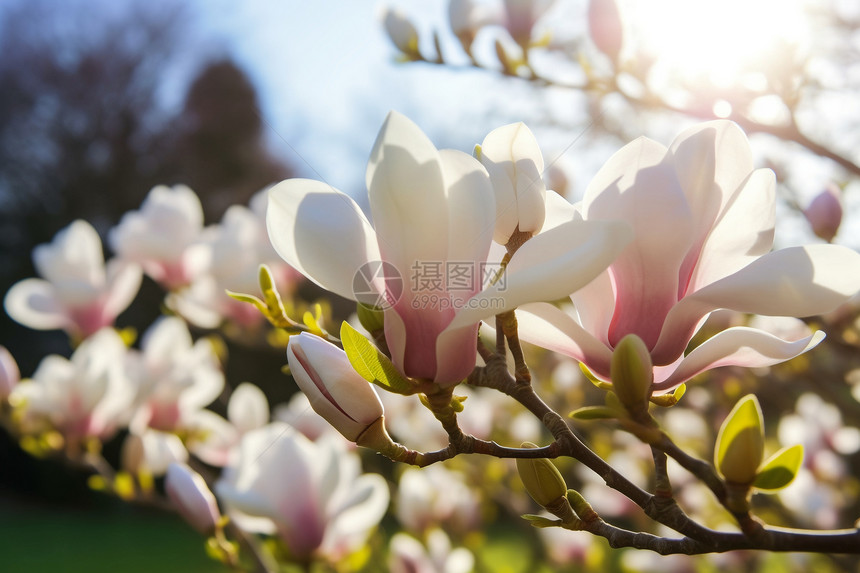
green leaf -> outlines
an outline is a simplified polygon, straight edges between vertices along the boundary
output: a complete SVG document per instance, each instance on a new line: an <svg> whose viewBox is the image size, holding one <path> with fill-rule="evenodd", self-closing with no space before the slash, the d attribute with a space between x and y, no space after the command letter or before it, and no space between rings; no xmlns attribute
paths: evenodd
<svg viewBox="0 0 860 573"><path fill-rule="evenodd" d="M686 384L682 384L675 389L675 391L671 394L665 394L657 396L651 396L650 401L656 405L663 407L671 407L678 403L685 393L686 391Z"/></svg>
<svg viewBox="0 0 860 573"><path fill-rule="evenodd" d="M763 421L760 405L754 395L747 395L738 402L723 423L718 436L715 449L715 464L723 476L731 483L748 484L754 480L763 457L764 443Z"/></svg>
<svg viewBox="0 0 860 573"><path fill-rule="evenodd" d="M228 290L226 290L227 295L238 301L253 304L264 316L268 316L268 310L265 303L258 298L252 295L240 293Z"/></svg>
<svg viewBox="0 0 860 573"><path fill-rule="evenodd" d="M530 522L532 526L539 528L546 528L559 526L561 524L561 520L554 520L546 518L545 517L533 514L525 514L520 517Z"/></svg>
<svg viewBox="0 0 860 573"><path fill-rule="evenodd" d="M586 406L571 412L568 416L575 419L583 420L614 419L617 417L617 413L612 409L605 406Z"/></svg>
<svg viewBox="0 0 860 573"><path fill-rule="evenodd" d="M761 468L755 478L753 486L758 489L768 491L775 491L785 488L794 480L803 462L804 450L800 443L780 450L763 463Z"/></svg>
<svg viewBox="0 0 860 573"><path fill-rule="evenodd" d="M601 389L606 390L610 390L613 388L611 383L606 382L598 379L582 362L579 365L581 371L592 384Z"/></svg>
<svg viewBox="0 0 860 573"><path fill-rule="evenodd" d="M409 395L414 393L414 387L411 381L400 373L387 356L382 353L369 341L344 320L341 327L340 336L344 349L351 364L356 372L366 380L394 393Z"/></svg>

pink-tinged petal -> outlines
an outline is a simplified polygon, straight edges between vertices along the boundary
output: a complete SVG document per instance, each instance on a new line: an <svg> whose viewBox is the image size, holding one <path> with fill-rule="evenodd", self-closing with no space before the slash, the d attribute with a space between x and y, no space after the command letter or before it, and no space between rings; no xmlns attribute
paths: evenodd
<svg viewBox="0 0 860 573"><path fill-rule="evenodd" d="M404 363L406 347L406 328L403 320L399 314L393 308L385 309L384 316L384 327L385 339L393 362L403 374L405 372L405 363Z"/></svg>
<svg viewBox="0 0 860 573"><path fill-rule="evenodd" d="M360 475L353 483L349 493L349 497L338 510L329 525L328 537L338 538L344 536L362 535L378 523L388 509L390 498L387 482L381 475L367 473Z"/></svg>
<svg viewBox="0 0 860 573"><path fill-rule="evenodd" d="M20 281L14 285L7 293L4 300L4 308L9 316L21 324L37 330L44 330L63 329L70 326L71 321L65 309L56 298L54 287L45 280L32 278Z"/></svg>
<svg viewBox="0 0 860 573"><path fill-rule="evenodd" d="M188 445L189 450L197 457L205 463L217 467L224 467L230 462L241 435L233 424L219 415L209 410L197 410L186 423L190 434Z"/></svg>
<svg viewBox="0 0 860 573"><path fill-rule="evenodd" d="M138 265L124 261L114 260L107 264L107 297L105 301L103 313L107 317L114 319L128 307L137 295L142 281L142 271Z"/></svg>
<svg viewBox="0 0 860 573"><path fill-rule="evenodd" d="M818 331L807 337L794 341L783 340L767 332L745 327L734 327L721 332L702 343L679 362L676 369L663 380L655 379L654 390L661 391L670 390L696 375L707 370L723 366L763 367L787 361L817 346L825 337L824 332Z"/></svg>
<svg viewBox="0 0 860 573"><path fill-rule="evenodd" d="M33 251L33 261L39 275L56 285L66 282L82 282L92 286L101 286L104 282L104 261L101 241L98 234L91 224L83 220L76 220L56 234L51 243L37 246Z"/></svg>
<svg viewBox="0 0 860 573"><path fill-rule="evenodd" d="M637 334L650 349L656 341L666 315L677 300L679 268L691 244L694 230L688 205L663 146L645 138L639 138L615 154L603 167L587 189L583 205L586 220L619 220L627 222L634 231L634 239L613 263L610 271L614 281L616 296L615 313L608 332L612 346L627 334Z"/></svg>
<svg viewBox="0 0 860 573"><path fill-rule="evenodd" d="M353 370L344 351L319 337L306 333L291 338L287 353L290 366L295 380L308 397L315 411L325 418L346 437L352 441L370 424L382 416L383 412L381 401L372 386Z"/></svg>
<svg viewBox="0 0 860 573"><path fill-rule="evenodd" d="M717 280L736 272L757 258L769 252L773 242L775 219L775 176L770 169L761 169L753 172L740 189L730 200L716 221L702 248L698 262L693 272L686 292L691 293Z"/></svg>
<svg viewBox="0 0 860 573"><path fill-rule="evenodd" d="M610 221L571 221L535 236L522 245L511 259L501 279L471 299L465 307L457 313L449 328L454 329L477 322L484 318L507 311L530 302L551 301L565 297L589 283L607 267L624 248L630 240L630 233L626 223Z"/></svg>
<svg viewBox="0 0 860 573"><path fill-rule="evenodd" d="M611 276L608 270L601 273L592 281L580 289L571 294L570 298L575 307L580 323L585 330L591 333L605 345L610 346L609 337L609 329L615 309L615 290Z"/></svg>
<svg viewBox="0 0 860 573"><path fill-rule="evenodd" d="M213 532L220 515L215 497L200 474L192 470L185 464L171 463L167 471L165 482L165 491L172 502L186 521L201 533L207 534Z"/></svg>
<svg viewBox="0 0 860 573"><path fill-rule="evenodd" d="M270 239L276 251L286 262L320 286L346 298L355 299L353 283L357 271L368 262L381 260L374 231L359 207L351 198L322 182L305 179L289 179L270 188L267 215L267 225Z"/></svg>
<svg viewBox="0 0 860 573"><path fill-rule="evenodd" d="M448 250L447 240L449 227L447 197L439 153L428 138L411 120L396 112L390 112L382 127L372 150L366 173L366 180L371 210L382 258L396 267L405 279L416 262L445 261Z"/></svg>
<svg viewBox="0 0 860 573"><path fill-rule="evenodd" d="M534 303L521 306L517 313L518 328L520 339L536 345L571 357L586 364L593 373L602 378L608 379L612 352L608 347L579 325L573 317L559 308L547 303Z"/></svg>
<svg viewBox="0 0 860 573"><path fill-rule="evenodd" d="M434 381L443 386L449 386L459 383L469 375L476 365L478 324L454 330L447 330L440 334L436 342L436 356L437 368Z"/></svg>
<svg viewBox="0 0 860 573"><path fill-rule="evenodd" d="M860 254L846 247L831 245L812 245L803 247L793 247L773 252L758 259L736 273L715 282L681 300L672 310L667 318L660 338L652 353L655 364L666 364L673 361L683 352L699 320L710 311L720 308L755 314L803 317L829 312L846 301L860 290Z"/></svg>
<svg viewBox="0 0 860 573"><path fill-rule="evenodd" d="M20 381L20 372L16 361L6 347L0 345L0 401L5 400Z"/></svg>

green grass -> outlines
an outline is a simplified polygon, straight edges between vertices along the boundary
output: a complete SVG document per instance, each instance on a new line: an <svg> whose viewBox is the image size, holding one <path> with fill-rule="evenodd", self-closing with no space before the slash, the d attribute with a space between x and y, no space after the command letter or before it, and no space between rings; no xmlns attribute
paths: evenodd
<svg viewBox="0 0 860 573"><path fill-rule="evenodd" d="M205 555L204 538L175 516L111 501L84 508L55 506L42 502L15 501L0 498L0 569L6 573L117 573L220 573L226 570Z"/></svg>

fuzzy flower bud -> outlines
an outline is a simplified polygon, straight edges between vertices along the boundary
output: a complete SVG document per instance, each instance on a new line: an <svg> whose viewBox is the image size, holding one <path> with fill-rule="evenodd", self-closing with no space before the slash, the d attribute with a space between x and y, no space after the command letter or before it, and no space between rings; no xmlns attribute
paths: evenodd
<svg viewBox="0 0 860 573"><path fill-rule="evenodd" d="M623 33L621 17L616 0L590 0L588 10L588 27L591 38L596 47L610 58L613 62L617 62L623 43Z"/></svg>
<svg viewBox="0 0 860 573"><path fill-rule="evenodd" d="M496 224L493 239L502 245L506 244L517 228L522 232L534 234L539 232L543 226L545 218L546 187L542 179L544 164L540 149L534 136L525 124L520 122L495 129L487 135L481 146L476 148L476 155L489 173L496 199Z"/></svg>
<svg viewBox="0 0 860 573"><path fill-rule="evenodd" d="M383 14L383 23L386 31L393 44L404 54L411 56L419 55L418 46L418 34L416 28L406 16L398 10L387 8Z"/></svg>
<svg viewBox="0 0 860 573"><path fill-rule="evenodd" d="M344 351L319 337L308 333L291 337L287 351L289 366L296 382L308 398L313 409L349 440L355 442L362 433L383 415L383 407L373 387L353 369Z"/></svg>
<svg viewBox="0 0 860 573"><path fill-rule="evenodd" d="M518 458L516 462L519 475L526 489L535 502L544 507L554 505L561 498L565 498L567 491L567 486L558 469L550 460L543 458ZM528 442L523 442L522 448L538 448L535 444Z"/></svg>
<svg viewBox="0 0 860 573"><path fill-rule="evenodd" d="M803 213L810 224L815 235L828 242L832 241L837 233L842 220L843 212L840 189L835 185L831 184L814 198Z"/></svg>
<svg viewBox="0 0 860 573"><path fill-rule="evenodd" d="M185 464L171 463L168 469L165 481L165 491L172 502L185 520L201 533L208 535L214 531L220 516L215 497L200 474L192 470Z"/></svg>
<svg viewBox="0 0 860 573"><path fill-rule="evenodd" d="M611 359L610 372L613 388L621 403L629 410L637 410L647 405L651 385L653 378L653 366L649 351L642 339L634 334L628 334L616 346Z"/></svg>

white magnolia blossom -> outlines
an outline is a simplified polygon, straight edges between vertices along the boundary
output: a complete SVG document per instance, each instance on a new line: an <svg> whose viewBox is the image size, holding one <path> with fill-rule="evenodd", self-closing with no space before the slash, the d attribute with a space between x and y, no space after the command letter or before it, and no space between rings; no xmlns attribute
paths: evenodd
<svg viewBox="0 0 860 573"><path fill-rule="evenodd" d="M439 526L453 527L461 531L466 531L480 522L480 501L476 493L468 487L463 474L448 469L441 465L434 465L421 469L410 468L405 470L398 481L396 500L396 515L401 524L410 532L421 534Z"/></svg>
<svg viewBox="0 0 860 573"><path fill-rule="evenodd" d="M174 441L174 433L182 432L188 435L187 446L206 462L223 465L226 461L221 444L235 442L235 430L231 424L213 412L203 409L220 395L224 387L224 377L211 343L204 339L193 342L185 322L176 317L162 317L147 330L141 341L141 352L132 356L135 379L139 389L138 405L130 426L131 432L143 437L143 447L160 452L174 452L175 448L163 441ZM146 459L162 461L149 469L157 474L163 472L168 461L176 461L162 455L155 455L147 451ZM220 452L216 458L208 456L209 452Z"/></svg>
<svg viewBox="0 0 860 573"><path fill-rule="evenodd" d="M229 290L240 293L256 293L259 289L259 267L264 264L268 266L281 295L291 293L301 275L287 265L276 253L269 240L265 222L267 195L265 190L256 194L252 199L249 207L234 205L228 208L219 224L208 227L203 231L200 240L210 250L211 260L205 272L197 276L189 287L169 295L168 304L193 324L205 328L215 328L224 320L243 326L255 326L264 321L263 315L252 305L234 300L225 291Z"/></svg>
<svg viewBox="0 0 860 573"><path fill-rule="evenodd" d="M190 284L210 263L209 247L201 242L203 227L203 211L199 198L189 187L178 185L173 187L157 186L150 191L139 209L125 214L117 227L112 230L109 236L110 245L120 258L139 263L151 278L166 288L172 290Z"/></svg>
<svg viewBox="0 0 860 573"><path fill-rule="evenodd" d="M521 46L527 46L532 38L533 30L537 22L554 4L554 0L503 0L506 14L505 26L513 39Z"/></svg>
<svg viewBox="0 0 860 573"><path fill-rule="evenodd" d="M336 562L360 548L373 528L377 526L388 506L389 494L385 481L381 476L361 473L359 457L344 448L341 440L333 440L326 437L317 442L312 442L289 426L276 422L248 433L242 439L237 458L228 466L215 488L216 494L238 526L247 531L278 535L294 558L302 560L317 556Z"/></svg>
<svg viewBox="0 0 860 573"><path fill-rule="evenodd" d="M113 259L105 266L101 241L95 229L86 221L77 220L57 234L51 243L37 246L33 252L33 262L41 279L31 278L16 283L8 292L4 301L6 312L16 321L32 328L42 330L64 329L75 338L84 338L104 327L113 325L117 316L128 307L138 292L142 276L138 265Z"/></svg>
<svg viewBox="0 0 860 573"><path fill-rule="evenodd" d="M480 28L493 24L500 24L504 22L505 18L500 6L478 0L450 0L448 7L448 13L449 23L452 31L460 40L463 45L467 50L474 40Z"/></svg>
<svg viewBox="0 0 860 573"><path fill-rule="evenodd" d="M751 149L743 132L731 121L715 121L694 126L677 137L669 149L644 137L632 142L610 158L589 185L580 210L585 221L627 221L636 236L616 260L593 282L571 295L575 314L545 303L524 305L518 315L521 338L582 361L596 376L609 380L609 366L615 345L630 333L643 339L654 363L655 390L667 391L705 370L725 365L768 366L793 358L818 344L825 337L821 331L797 340L784 340L764 331L743 327L729 328L713 336L685 356L684 351L711 311L723 308L753 314L803 317L829 312L860 290L860 254L845 247L830 245L797 247L771 252L775 215L775 180L771 170L753 168Z"/></svg>
<svg viewBox="0 0 860 573"><path fill-rule="evenodd" d="M452 548L450 540L446 534L440 529L434 529L427 536L427 546L422 545L418 540L404 533L398 533L393 536L390 542L390 555L388 563L390 573L469 573L474 570L475 560L473 554L467 549L462 547Z"/></svg>
<svg viewBox="0 0 860 573"><path fill-rule="evenodd" d="M535 137L525 124L520 122L495 129L488 134L477 152L478 157L489 173L495 196L496 214L495 229L493 239L500 244L505 245L515 231L533 234L538 233L544 225L546 210L546 189L542 176L544 169L544 161Z"/></svg>
<svg viewBox="0 0 860 573"><path fill-rule="evenodd" d="M215 497L200 474L191 469L187 465L174 463L167 470L165 481L165 490L171 501L185 520L201 533L210 534L214 531L220 515Z"/></svg>
<svg viewBox="0 0 860 573"><path fill-rule="evenodd" d="M384 300L384 331L393 362L406 375L452 386L463 380L476 365L476 337L479 320L533 301L554 300L588 283L608 265L630 238L626 224L567 220L527 241L514 255L505 269L505 279L484 288L483 274L489 255L495 219L493 191L486 170L473 157L455 150L437 150L423 132L405 117L392 111L383 126L372 151L366 175L373 227L353 199L322 182L294 178L271 188L267 223L273 246L289 264L322 287L341 296L377 305ZM418 273L424 264L444 267L450 261L466 267L468 284L422 281ZM356 291L356 277L365 279L370 293Z"/></svg>
<svg viewBox="0 0 860 573"><path fill-rule="evenodd" d="M126 373L127 348L115 330L106 327L82 342L70 359L57 355L49 355L42 360L31 378L17 383L10 396L10 403L24 415L31 424L41 420L64 435L71 442L91 437L108 440L120 426L127 424L137 389Z"/></svg>

